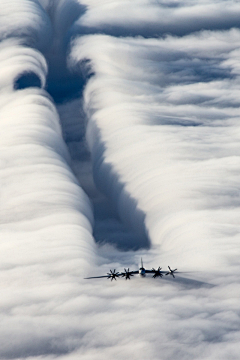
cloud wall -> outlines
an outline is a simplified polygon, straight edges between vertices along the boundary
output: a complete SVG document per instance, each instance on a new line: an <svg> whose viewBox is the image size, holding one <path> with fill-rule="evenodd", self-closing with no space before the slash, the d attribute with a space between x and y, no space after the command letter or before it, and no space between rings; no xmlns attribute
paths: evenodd
<svg viewBox="0 0 240 360"><path fill-rule="evenodd" d="M15 90L15 81L24 74L34 74L41 79L41 86L45 87L47 72L47 62L43 55L35 48L41 49L46 34L51 35L47 16L37 2L26 1L19 3L13 1L0 9L1 14L6 16L5 26L7 30L0 46L1 53L0 58L1 79L0 84L0 122L1 130L0 147L1 151L0 170L1 183L0 222L0 264L1 272L0 279L2 292L0 306L1 317L0 344L0 359L7 359L35 357L54 354L67 353L76 346L76 339L82 331L76 323L67 320L69 316L66 311L57 310L70 300L79 296L79 274L87 271L95 258L95 248L92 232L93 216L90 201L81 188L70 167L71 161L66 145L63 140L59 116L50 96L42 88L30 86L21 90ZM19 22L13 22L16 16ZM12 13L13 5L16 12Z"/></svg>
<svg viewBox="0 0 240 360"><path fill-rule="evenodd" d="M49 18L44 10L37 0L2 0L0 6L0 14L1 18L0 27L0 36L1 40L11 37L16 37L20 39L25 43L33 47L36 47L41 50L46 50L50 44L52 39L52 29L51 24Z"/></svg>
<svg viewBox="0 0 240 360"><path fill-rule="evenodd" d="M143 233L142 220L138 213L145 214L145 230L153 245L159 246L165 257L173 256L185 265L189 262L200 267L204 264L215 267L223 261L221 242L232 242L235 249L238 243L238 225L236 221L239 212L238 161L239 154L238 97L238 66L235 60L239 47L239 31L234 29L226 32L206 32L181 38L168 37L162 40L146 39L118 39L105 36L92 36L81 38L75 43L72 56L78 61L90 58L92 70L95 74L88 83L85 93L85 102L89 117L88 138L93 155L95 180L100 189L112 197L123 220ZM232 250L228 253L225 252L225 264ZM227 228L221 225L225 220ZM194 252L195 256L189 257Z"/></svg>

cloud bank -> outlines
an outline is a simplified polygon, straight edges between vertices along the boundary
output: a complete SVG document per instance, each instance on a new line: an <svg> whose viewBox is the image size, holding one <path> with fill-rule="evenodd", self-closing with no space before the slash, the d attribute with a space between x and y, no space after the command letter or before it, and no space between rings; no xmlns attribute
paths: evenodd
<svg viewBox="0 0 240 360"><path fill-rule="evenodd" d="M63 139L58 113L50 97L44 90L31 86L21 90L15 90L16 80L24 74L35 73L41 80L41 87L45 86L47 73L47 64L43 55L36 49L25 45L25 34L16 38L13 30L12 37L2 41L0 58L1 78L0 86L1 160L0 164L1 184L1 204L0 209L1 219L0 230L1 244L0 277L2 293L0 306L2 326L0 333L0 359L26 358L39 355L66 353L75 346L71 335L71 341L67 333L80 334L75 325L70 325L64 330L61 325L61 320L53 314L53 310L72 299L79 280L78 273L86 271L95 259L95 249L92 234L93 215L90 202L77 181L70 168L71 159ZM30 23L34 24L35 2L25 2L34 10L27 15ZM21 13L16 16L26 24L26 20ZM34 29L28 28L28 34L34 35ZM36 29L42 24L37 19ZM64 320L66 315L62 314ZM44 31L48 31L45 26Z"/></svg>
<svg viewBox="0 0 240 360"><path fill-rule="evenodd" d="M86 6L88 11L79 19L75 26L82 33L103 33L115 36L132 36L155 37L161 36L167 34L182 36L198 31L205 30L226 30L235 27L239 28L239 5L237 1L227 1L223 0L217 1L200 0L194 3L190 1L142 0L133 1L129 0L121 1L105 1L85 0L80 2Z"/></svg>
<svg viewBox="0 0 240 360"><path fill-rule="evenodd" d="M80 61L86 58L91 59L92 69L95 73L87 85L85 93L85 102L89 117L88 137L93 156L95 180L100 189L111 196L117 207L123 220L143 232L142 221L135 209L139 209L146 215L145 226L152 244L159 246L166 256L174 255L186 264L192 261L194 266L211 265L214 259L219 266L222 261L222 249L219 245L219 236L229 236L221 226L224 218L233 231L232 241L238 243L235 233L239 231L236 219L239 210L238 167L239 146L238 141L238 66L235 61L239 45L239 30L232 30L228 32L204 32L183 38L168 37L163 40L145 39L115 39L105 36L95 36L87 37L77 40L72 56ZM197 248L196 257L189 261L189 252ZM179 246L182 251L179 255Z"/></svg>
<svg viewBox="0 0 240 360"><path fill-rule="evenodd" d="M50 43L52 39L52 29L50 20L46 13L40 5L37 0L9 0L11 1L2 0L0 6L0 15L1 19L0 26L0 40L5 39L11 37L16 37L20 39L30 46L35 47L41 50L46 50Z"/></svg>
<svg viewBox="0 0 240 360"><path fill-rule="evenodd" d="M0 359L60 360L131 359L239 359L239 130L239 33L238 26L239 4L235 1L199 1L195 3L168 1L50 1L11 0L0 5L1 22L0 89L1 158L0 163L1 185L0 263L1 301ZM85 276L101 275L112 269L137 268L142 257L147 268L170 265L191 273L179 274L176 279L137 278L110 282L106 279L84 280Z"/></svg>

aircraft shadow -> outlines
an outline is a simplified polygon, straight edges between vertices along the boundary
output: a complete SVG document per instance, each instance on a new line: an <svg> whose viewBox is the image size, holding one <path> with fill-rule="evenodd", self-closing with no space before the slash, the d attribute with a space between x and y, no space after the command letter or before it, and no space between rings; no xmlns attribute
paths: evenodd
<svg viewBox="0 0 240 360"><path fill-rule="evenodd" d="M188 288L199 288L203 287L208 288L213 288L215 285L207 283L207 282L197 280L180 276L178 276L177 273L175 279L168 277L164 277L164 280L169 281L173 281Z"/></svg>

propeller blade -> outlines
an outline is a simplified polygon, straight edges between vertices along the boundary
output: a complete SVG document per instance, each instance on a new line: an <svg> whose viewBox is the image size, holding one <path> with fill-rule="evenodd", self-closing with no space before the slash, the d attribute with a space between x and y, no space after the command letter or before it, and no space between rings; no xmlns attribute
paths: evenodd
<svg viewBox="0 0 240 360"><path fill-rule="evenodd" d="M133 275L129 268L127 269L124 268L124 272L121 274L123 278L124 276L126 280L129 279L130 281L130 277L133 276Z"/></svg>

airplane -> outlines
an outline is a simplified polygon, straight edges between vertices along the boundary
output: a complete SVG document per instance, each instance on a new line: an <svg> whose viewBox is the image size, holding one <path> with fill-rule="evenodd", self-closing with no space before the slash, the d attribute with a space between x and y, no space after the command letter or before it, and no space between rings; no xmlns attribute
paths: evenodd
<svg viewBox="0 0 240 360"><path fill-rule="evenodd" d="M178 270L176 269L172 270L169 265L168 267L169 271L162 271L162 269L160 266L156 269L152 268L152 270L148 270L144 268L142 258L141 259L141 266L139 270L131 271L130 271L129 267L128 269L124 268L124 272L116 272L116 268L112 271L111 269L110 272L105 275L85 278L86 279L103 278L107 278L112 280L110 281L116 280L120 277L125 277L126 280L130 280L132 276L139 274L142 277L144 277L149 273L153 274L153 278L159 277L163 278L163 275L171 275L174 279L175 277L174 273Z"/></svg>

